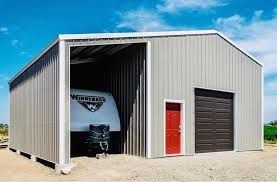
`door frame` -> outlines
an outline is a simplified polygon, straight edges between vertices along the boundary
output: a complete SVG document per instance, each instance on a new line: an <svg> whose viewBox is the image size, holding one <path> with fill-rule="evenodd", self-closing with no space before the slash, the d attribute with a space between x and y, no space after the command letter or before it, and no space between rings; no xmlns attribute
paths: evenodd
<svg viewBox="0 0 277 182"><path fill-rule="evenodd" d="M170 156L176 156L185 155L185 121L185 102L184 100L168 99L164 99L163 108L163 113L164 119L163 117L164 129L164 155L165 157ZM180 104L181 119L180 120L181 129L180 140L180 153L176 154L166 154L166 103L176 103Z"/></svg>

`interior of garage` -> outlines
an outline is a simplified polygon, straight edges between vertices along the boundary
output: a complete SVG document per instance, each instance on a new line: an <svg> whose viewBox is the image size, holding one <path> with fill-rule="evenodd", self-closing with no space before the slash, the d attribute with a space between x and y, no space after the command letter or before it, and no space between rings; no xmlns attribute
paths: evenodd
<svg viewBox="0 0 277 182"><path fill-rule="evenodd" d="M133 43L131 44L92 45L86 46L78 46L70 48L70 87L76 89L82 89L108 92L112 94L116 103L120 118L121 132L117 132L111 133L110 153L122 153L140 156L145 156L145 149L146 111L146 80L146 43ZM86 140L88 136L88 132L71 132L70 142L71 144L71 157L88 155Z"/></svg>

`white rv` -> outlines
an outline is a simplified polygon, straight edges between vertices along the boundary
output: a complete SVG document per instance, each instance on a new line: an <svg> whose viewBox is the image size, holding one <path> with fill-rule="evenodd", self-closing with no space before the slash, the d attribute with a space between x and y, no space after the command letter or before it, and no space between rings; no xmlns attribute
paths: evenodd
<svg viewBox="0 0 277 182"><path fill-rule="evenodd" d="M70 113L71 115L71 131L89 131L89 124L106 124L110 125L110 131L120 131L120 121L118 112L117 107L115 101L113 97L110 93L88 90L75 89L71 89L70 97L71 97L70 103L71 109Z"/></svg>
<svg viewBox="0 0 277 182"><path fill-rule="evenodd" d="M120 120L116 103L111 93L90 90L76 89L71 89L70 98L70 110L71 122L70 126L71 130L71 156L80 156L85 154L87 150L86 142L88 137L89 129L89 124L107 124L110 126L111 140L111 149L113 153L118 153L120 149Z"/></svg>

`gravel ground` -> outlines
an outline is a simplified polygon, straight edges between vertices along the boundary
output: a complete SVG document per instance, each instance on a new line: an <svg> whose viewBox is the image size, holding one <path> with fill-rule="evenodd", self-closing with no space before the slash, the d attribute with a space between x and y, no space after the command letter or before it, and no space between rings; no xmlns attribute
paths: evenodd
<svg viewBox="0 0 277 182"><path fill-rule="evenodd" d="M189 156L173 157L154 159L146 159L132 156L122 155L111 155L106 159L102 159L98 160L94 158L80 157L72 159L72 162L77 164L70 175L56 175L53 169L46 167L41 164L16 154L6 149L0 151L0 181L88 181L277 181L277 147L266 146L264 151L240 152L226 152L216 153L198 154L194 156Z"/></svg>

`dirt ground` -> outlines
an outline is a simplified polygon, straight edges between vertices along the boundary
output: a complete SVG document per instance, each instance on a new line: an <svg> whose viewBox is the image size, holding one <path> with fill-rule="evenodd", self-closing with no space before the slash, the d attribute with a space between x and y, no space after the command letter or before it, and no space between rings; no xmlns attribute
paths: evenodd
<svg viewBox="0 0 277 182"><path fill-rule="evenodd" d="M102 159L98 160L94 158L81 157L72 159L72 162L78 164L69 175L57 175L53 169L44 166L37 162L32 162L31 160L5 149L0 150L0 181L239 181L267 181L277 181L277 147L266 146L264 151L240 152L226 152L216 153L198 154L194 156L187 156L173 157L154 159L146 159L132 156L122 155L111 155L106 159Z"/></svg>

